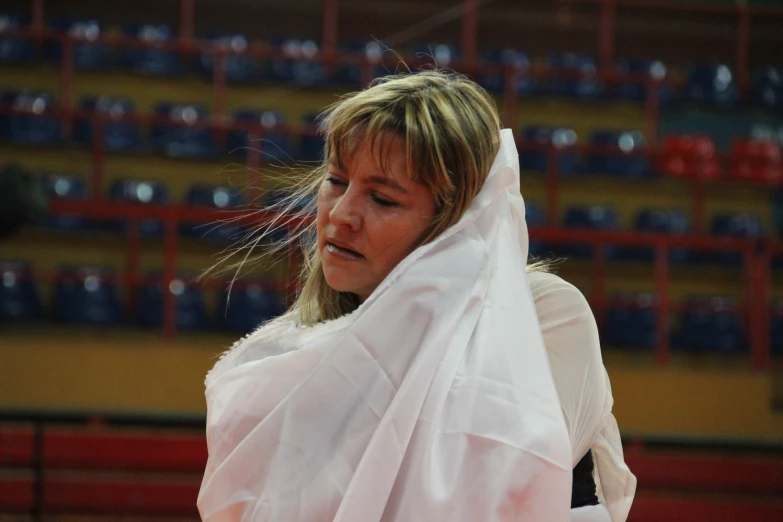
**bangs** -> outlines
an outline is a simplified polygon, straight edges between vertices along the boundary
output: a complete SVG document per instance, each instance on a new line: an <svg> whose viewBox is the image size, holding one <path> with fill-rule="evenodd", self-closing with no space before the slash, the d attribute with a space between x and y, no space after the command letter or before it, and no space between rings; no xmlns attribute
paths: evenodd
<svg viewBox="0 0 783 522"><path fill-rule="evenodd" d="M343 171L360 143L365 142L372 154L371 159L378 170L387 176L393 140L401 140L405 151L406 174L410 180L428 187L441 201L454 187L439 154L440 140L435 125L430 126L422 125L422 113L426 113L426 107L413 96L389 102L381 91L385 85L381 84L340 102L325 114L319 131L327 137L325 148L325 164L334 163Z"/></svg>

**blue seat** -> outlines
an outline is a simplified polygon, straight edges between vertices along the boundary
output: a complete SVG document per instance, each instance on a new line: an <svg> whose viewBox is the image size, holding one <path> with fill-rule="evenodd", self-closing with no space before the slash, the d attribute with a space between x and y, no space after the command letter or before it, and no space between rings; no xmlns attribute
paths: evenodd
<svg viewBox="0 0 783 522"><path fill-rule="evenodd" d="M155 147L165 155L172 157L202 159L217 156L217 147L212 130L209 126L210 118L208 111L203 105L161 102L154 107L154 115L162 120L151 126L151 138Z"/></svg>
<svg viewBox="0 0 783 522"><path fill-rule="evenodd" d="M779 299L773 302L771 307L770 322L770 338L771 350L773 354L783 355L783 300Z"/></svg>
<svg viewBox="0 0 783 522"><path fill-rule="evenodd" d="M687 235L690 231L690 224L688 216L685 212L671 209L643 209L637 214L634 224L634 230L641 233L664 234L676 236ZM652 261L654 257L654 247L629 247L623 246L616 249L613 258L620 260L643 261ZM687 263L691 256L687 249L679 248L674 248L669 251L669 261L673 263Z"/></svg>
<svg viewBox="0 0 783 522"><path fill-rule="evenodd" d="M746 213L717 213L711 218L709 229L710 234L716 236L750 240L762 237L764 234L762 226L757 215ZM730 265L738 265L742 259L742 254L738 252L708 252L697 255L698 260L702 262Z"/></svg>
<svg viewBox="0 0 783 522"><path fill-rule="evenodd" d="M457 66L456 62L460 61L460 54L456 46L448 43L438 42L433 42L429 43L414 43L410 48L411 54L414 61L423 64L432 65L434 61L438 68L449 68L453 69Z"/></svg>
<svg viewBox="0 0 783 522"><path fill-rule="evenodd" d="M323 86L326 82L326 70L324 64L316 58L320 52L318 44L314 41L307 39L290 38L282 39L277 38L272 40L273 45L279 46L284 56L273 58L270 63L269 75L274 81L289 82L308 87Z"/></svg>
<svg viewBox="0 0 783 522"><path fill-rule="evenodd" d="M49 200L63 199L64 200L83 201L87 199L88 193L84 179L80 176L51 173L42 176L41 180L45 192ZM47 225L50 227L62 230L88 230L93 228L93 221L87 217L76 214L56 214L48 216Z"/></svg>
<svg viewBox="0 0 783 522"><path fill-rule="evenodd" d="M248 38L242 34L203 34L205 40L211 42L216 49L220 48L226 53L224 56L227 81L239 83L256 81L261 77L261 69L255 58L244 54L248 48ZM202 52L199 57L199 66L202 72L212 75L214 72L215 56L213 52Z"/></svg>
<svg viewBox="0 0 783 522"><path fill-rule="evenodd" d="M123 119L134 115L136 111L136 104L128 98L101 97L87 97L82 99L79 106L80 110L92 114L101 114L105 119L103 123L104 147L111 151L131 151L141 146L141 136L137 123ZM74 131L74 139L79 142L91 145L93 141L94 126L92 118L80 117L75 120Z"/></svg>
<svg viewBox="0 0 783 522"><path fill-rule="evenodd" d="M535 80L529 75L531 63L527 54L513 49L490 50L482 54L482 59L486 64L496 66L502 66L508 68L516 68L517 72L516 91L518 95L529 95L533 93L536 85ZM506 81L502 71L491 71L480 74L477 80L480 85L492 93L497 93L504 92L506 88Z"/></svg>
<svg viewBox="0 0 783 522"><path fill-rule="evenodd" d="M777 111L783 110L783 67L770 67L757 68L754 74L754 82L753 89L755 101L763 107Z"/></svg>
<svg viewBox="0 0 783 522"><path fill-rule="evenodd" d="M0 261L0 308L0 321L22 321L38 319L42 317L42 309L40 297L33 271L29 263Z"/></svg>
<svg viewBox="0 0 783 522"><path fill-rule="evenodd" d="M557 166L559 173L564 174L576 173L579 169L579 155L571 149L577 143L577 135L571 128L559 128L543 126L528 126L521 129L525 141L537 145L537 149L520 148L520 168L524 170L543 171L548 171L549 149L550 145L558 151L558 159Z"/></svg>
<svg viewBox="0 0 783 522"><path fill-rule="evenodd" d="M199 184L195 184L189 189L186 199L187 206L191 208L228 210L226 209L235 209L245 204L245 199L242 193L230 187ZM206 239L227 240L235 240L246 230L246 226L230 223L182 223L179 230L183 235L194 236Z"/></svg>
<svg viewBox="0 0 783 522"><path fill-rule="evenodd" d="M386 45L374 40L364 42L348 42L341 45L340 50L344 53L349 53L353 57L361 57L367 60L370 64L370 77L365 79L362 65L358 63L343 64L338 67L336 73L335 78L338 83L357 88L362 87L365 80L371 81L386 75L387 73L383 65L383 54L387 49Z"/></svg>
<svg viewBox="0 0 783 522"><path fill-rule="evenodd" d="M661 61L655 60L625 59L619 59L616 65L616 71L619 73L635 76L637 81L648 78L659 81L663 81L667 74L666 66ZM646 84L635 81L627 81L625 80L618 83L616 90L616 94L618 98L636 101L645 101L648 96L648 88ZM673 94L671 87L659 82L658 100L663 103L671 100Z"/></svg>
<svg viewBox="0 0 783 522"><path fill-rule="evenodd" d="M2 96L3 105L9 106L16 112L0 117L0 132L5 138L15 142L29 144L55 144L61 141L61 127L57 115L53 113L57 108L51 94L43 92L28 91L19 93L7 92Z"/></svg>
<svg viewBox="0 0 783 522"><path fill-rule="evenodd" d="M303 134L300 143L300 153L299 158L301 161L314 162L321 162L324 158L324 147L325 143L322 135L313 135ZM311 113L305 115L302 120L303 125L314 126L316 131L320 120L320 113Z"/></svg>
<svg viewBox="0 0 783 522"><path fill-rule="evenodd" d="M261 162L289 162L292 157L289 138L284 129L285 119L281 112L251 109L239 109L233 113L233 123L248 126L255 126L258 134L253 138L248 130L243 129L230 131L228 135L228 145L230 153L246 155L250 147L261 152Z"/></svg>
<svg viewBox="0 0 783 522"><path fill-rule="evenodd" d="M586 99L595 99L603 93L603 87L597 78L597 67L594 59L590 56L573 53L552 53L548 59L548 65L554 74L560 74L575 75L571 77L559 77L548 80L545 92L550 95Z"/></svg>
<svg viewBox="0 0 783 522"><path fill-rule="evenodd" d="M74 67L78 69L86 69L99 70L108 68L111 64L111 51L109 45L96 41L101 37L102 27L100 21L87 19L81 20L68 20L62 19L52 22L53 28L67 34L74 39L73 52L72 56ZM62 60L62 43L58 40L47 41L46 52L50 59L57 61Z"/></svg>
<svg viewBox="0 0 783 522"><path fill-rule="evenodd" d="M279 293L266 287L263 282L250 282L237 283L231 291L230 298L227 292L222 293L218 310L218 323L220 327L234 332L245 333L252 331L261 324L278 316L284 312L284 303Z"/></svg>
<svg viewBox="0 0 783 522"><path fill-rule="evenodd" d="M692 101L706 105L730 108L735 107L739 100L739 90L731 70L726 64L714 65L695 64L688 68L687 92L688 98Z"/></svg>
<svg viewBox="0 0 783 522"><path fill-rule="evenodd" d="M160 182L132 180L118 180L112 183L109 194L111 201L125 203L145 205L166 205L169 201L169 196L166 187ZM162 235L164 231L164 225L162 221L157 219L144 219L139 222L139 233L143 235ZM108 229L123 231L127 228L124 221L113 221L108 224Z"/></svg>
<svg viewBox="0 0 783 522"><path fill-rule="evenodd" d="M747 336L744 321L735 303L732 299L724 297L708 297L699 296L688 298L683 306L680 324L673 337L672 347L676 350L689 352L702 351L717 353L739 353L747 351L748 347Z"/></svg>
<svg viewBox="0 0 783 522"><path fill-rule="evenodd" d="M535 202L525 202L525 219L528 229L546 228L546 214L543 206ZM540 258L547 256L550 250L548 246L542 242L538 241L531 241L529 244L529 257Z"/></svg>
<svg viewBox="0 0 783 522"><path fill-rule="evenodd" d="M124 31L128 37L135 38L148 45L128 47L123 52L122 64L139 74L154 76L176 76L184 73L184 66L180 55L176 50L166 47L166 44L174 42L173 30L167 25L143 24L127 26Z"/></svg>
<svg viewBox="0 0 783 522"><path fill-rule="evenodd" d="M12 14L0 13L0 62L13 63L25 63L30 61L33 57L32 46L29 40L21 36L10 34L13 31L23 28L27 23L26 18L18 15Z"/></svg>
<svg viewBox="0 0 783 522"><path fill-rule="evenodd" d="M52 309L56 319L68 323L102 325L115 325L122 322L122 310L116 278L114 273L106 269L94 267L68 267L61 270L56 283Z"/></svg>
<svg viewBox="0 0 783 522"><path fill-rule="evenodd" d="M604 328L601 336L604 345L626 348L652 349L656 346L657 338L657 299L653 293L619 293L612 296L604 316Z"/></svg>
<svg viewBox="0 0 783 522"><path fill-rule="evenodd" d="M210 324L206 310L204 291L196 285L189 284L181 278L174 278L169 285L169 292L174 296L175 310L175 325L178 330L202 330L208 328ZM164 296L162 280L162 274L158 273L148 274L145 281L138 287L138 304L136 316L140 325L147 327L162 327L164 317Z"/></svg>
<svg viewBox="0 0 783 522"><path fill-rule="evenodd" d="M619 227L616 211L610 207L598 205L592 206L572 206L566 210L564 221L564 227L570 229L605 231L616 231ZM586 244L571 244L569 245L556 245L555 252L559 255L574 257L588 257L592 255L593 246ZM607 245L605 250L608 257L614 257L616 246Z"/></svg>
<svg viewBox="0 0 783 522"><path fill-rule="evenodd" d="M598 130L591 135L590 144L600 149L591 153L588 161L591 172L604 173L620 177L631 178L644 177L651 173L647 157L643 154L647 148L646 140L641 132L634 131Z"/></svg>

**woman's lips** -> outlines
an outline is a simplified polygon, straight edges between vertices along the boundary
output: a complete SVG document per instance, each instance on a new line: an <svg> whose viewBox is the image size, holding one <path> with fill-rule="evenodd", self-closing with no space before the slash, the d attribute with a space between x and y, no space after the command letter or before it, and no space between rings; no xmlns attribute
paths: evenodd
<svg viewBox="0 0 783 522"><path fill-rule="evenodd" d="M350 260L358 260L364 257L356 252L346 248L342 247L328 241L326 245L326 250L332 254L345 259Z"/></svg>

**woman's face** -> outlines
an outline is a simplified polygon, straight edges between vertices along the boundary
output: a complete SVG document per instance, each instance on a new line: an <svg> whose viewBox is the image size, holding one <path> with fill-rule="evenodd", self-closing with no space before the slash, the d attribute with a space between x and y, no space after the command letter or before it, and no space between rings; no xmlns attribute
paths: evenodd
<svg viewBox="0 0 783 522"><path fill-rule="evenodd" d="M407 178L404 143L400 138L390 136L386 149L388 160L385 174L375 166L381 162L373 160L379 152L381 140L376 140L375 150L371 151L367 139L360 140L345 160L344 171L331 162L318 194L317 219L318 247L321 257L325 278L330 287L338 291L357 294L363 302L399 262L417 247L419 240L434 219L435 205L434 197L428 188Z"/></svg>

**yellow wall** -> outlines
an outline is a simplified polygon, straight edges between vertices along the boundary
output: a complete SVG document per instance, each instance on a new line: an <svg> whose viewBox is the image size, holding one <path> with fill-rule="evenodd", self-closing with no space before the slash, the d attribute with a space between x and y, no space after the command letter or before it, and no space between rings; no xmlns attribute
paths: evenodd
<svg viewBox="0 0 783 522"><path fill-rule="evenodd" d="M233 337L222 335L181 336L175 343L164 344L155 332L82 330L59 327L15 327L0 336L3 378L0 382L0 408L26 408L52 410L95 410L160 414L203 414L205 410L203 395L203 378L221 351L231 345ZM627 357L610 355L606 358L616 400L615 411L623 433L762 439L783 442L783 413L774 414L771 407L773 372L757 373L742 366L712 365L689 366L675 361L667 368L656 368Z"/></svg>

